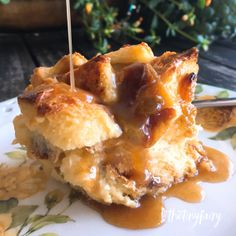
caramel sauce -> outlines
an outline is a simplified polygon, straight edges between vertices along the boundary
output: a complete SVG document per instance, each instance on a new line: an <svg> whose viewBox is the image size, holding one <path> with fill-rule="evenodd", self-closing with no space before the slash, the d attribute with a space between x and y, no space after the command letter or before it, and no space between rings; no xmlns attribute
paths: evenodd
<svg viewBox="0 0 236 236"><path fill-rule="evenodd" d="M108 206L102 205L98 205L94 208L103 216L104 220L113 225L124 228L133 229L139 229L152 228L160 226L161 224L165 222L165 210L163 202L163 197L159 197L155 198L146 196L141 200L141 204L139 208L131 208L119 205L114 205Z"/></svg>
<svg viewBox="0 0 236 236"><path fill-rule="evenodd" d="M164 204L164 200L167 198L174 197L182 200L186 202L194 203L201 202L204 198L204 192L199 182L221 182L226 180L230 177L231 169L231 164L227 156L220 152L210 147L205 147L208 158L212 163L214 168L210 170L206 167L204 163L200 163L198 169L199 173L198 175L183 182L174 185L163 194L155 198L150 196L143 197L140 202L140 207L136 208L131 208L120 205L113 204L110 206L99 204L93 201L89 203L91 207L100 213L104 220L113 225L124 228L133 229L141 229L158 227L165 222L166 216L166 212ZM36 168L35 164L30 165L25 165L17 167L11 167L1 166L0 179L0 183L5 186L0 186L0 199L7 199L11 197L15 197L21 199L23 199L43 190L47 181L47 175L40 169Z"/></svg>
<svg viewBox="0 0 236 236"><path fill-rule="evenodd" d="M198 181L214 183L227 181L226 180L231 176L232 168L232 164L227 156L223 153L213 148L204 146L209 160L212 161L213 167L212 171L206 170L208 169L204 167L204 162L199 164L199 169L198 167L199 174L193 178L194 180Z"/></svg>
<svg viewBox="0 0 236 236"><path fill-rule="evenodd" d="M186 202L195 203L201 202L204 198L205 194L204 195L204 191L200 185L200 182L192 180L188 180L181 183L175 184L164 193L164 196L169 197L174 197L182 200Z"/></svg>
<svg viewBox="0 0 236 236"><path fill-rule="evenodd" d="M133 229L139 229L152 228L157 227L164 223L166 218L166 213L164 205L164 200L167 198L174 197L182 200L186 202L194 203L201 202L204 198L204 192L201 186L200 187L200 182L209 182L213 183L226 181L230 177L231 171L231 163L226 155L214 149L209 147L205 147L208 158L213 164L213 168L209 169L204 163L200 163L198 170L199 174L198 175L183 182L174 185L170 188L162 195L155 198L148 196L143 197L140 202L140 207L136 208L131 208L119 205L112 204L111 206L107 206L100 204L96 203L92 203L92 207L100 213L104 220L113 225L124 228Z"/></svg>
<svg viewBox="0 0 236 236"><path fill-rule="evenodd" d="M120 85L118 89L118 93L120 98L116 103L109 107L114 115L114 116L124 132L128 141L144 147L150 147L162 136L170 122L176 115L174 109L172 109L174 103L173 99L169 94L163 82L161 81L156 72L150 64L134 63L124 68L120 73L123 75L116 75L119 81Z"/></svg>
<svg viewBox="0 0 236 236"><path fill-rule="evenodd" d="M121 174L129 178L129 180L133 180L135 181L137 185L143 185L148 184L149 179L148 170L148 158L142 146L140 145L134 144L126 137L120 137L122 138L116 140L112 140L107 143L107 147L105 152L106 160L106 164L109 164L116 168L119 172L119 174Z"/></svg>
<svg viewBox="0 0 236 236"><path fill-rule="evenodd" d="M142 63L132 63L116 73L116 77L120 84L118 87L119 100L108 106L114 116L116 123L118 123L123 132L122 136L116 139L105 141L105 155L103 155L105 160L105 165L111 165L117 172L130 180L134 180L138 186L152 185L152 177L149 171L150 162L148 157L146 158L147 152L147 148L153 146L166 132L173 122L177 115L177 111L174 107L176 102L170 94L165 85L151 65ZM183 138L187 135L191 136L192 132L191 128L194 123L195 113L196 109L187 102L191 100L193 93L193 85L196 78L195 74L191 73L183 77L181 81L185 84L183 93L183 85L178 88L182 95L181 100L182 115L178 120L176 127L180 130L184 130Z"/></svg>

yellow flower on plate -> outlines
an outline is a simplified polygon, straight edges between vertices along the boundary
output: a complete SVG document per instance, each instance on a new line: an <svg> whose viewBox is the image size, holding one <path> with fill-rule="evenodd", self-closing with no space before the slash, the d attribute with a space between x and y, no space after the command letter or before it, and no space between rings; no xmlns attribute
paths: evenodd
<svg viewBox="0 0 236 236"><path fill-rule="evenodd" d="M12 222L12 217L11 213L6 213L4 214L0 214L0 236L7 236L5 235L11 236L8 234L6 234L6 230L8 229Z"/></svg>
<svg viewBox="0 0 236 236"><path fill-rule="evenodd" d="M17 234L18 230L16 229L10 229L6 231L5 230L4 236L17 236Z"/></svg>
<svg viewBox="0 0 236 236"><path fill-rule="evenodd" d="M7 230L10 226L12 222L12 217L11 213L3 213L5 214L0 214L0 236L16 236L18 231L18 229L16 228L11 229Z"/></svg>

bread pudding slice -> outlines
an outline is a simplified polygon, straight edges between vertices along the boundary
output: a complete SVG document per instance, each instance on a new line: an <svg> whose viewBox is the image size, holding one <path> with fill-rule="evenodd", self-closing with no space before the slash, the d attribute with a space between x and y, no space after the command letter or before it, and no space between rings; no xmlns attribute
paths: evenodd
<svg viewBox="0 0 236 236"><path fill-rule="evenodd" d="M147 44L143 43L138 45L126 46L116 51L87 60L78 53L73 56L76 91L71 91L68 77L69 69L68 56L60 60L53 68L37 68L31 78L31 83L17 99L22 113L14 119L14 124L17 142L26 147L29 157L34 159L47 161L63 181L68 183L74 188L86 193L90 198L105 204L117 203L132 207L138 207L140 198L146 194L156 196L163 193L172 185L197 174L197 166L200 161L207 160L203 146L198 140L198 127L195 123L196 109L191 103L196 83L198 69L197 60L197 50L194 48L182 53L168 52L156 58Z"/></svg>

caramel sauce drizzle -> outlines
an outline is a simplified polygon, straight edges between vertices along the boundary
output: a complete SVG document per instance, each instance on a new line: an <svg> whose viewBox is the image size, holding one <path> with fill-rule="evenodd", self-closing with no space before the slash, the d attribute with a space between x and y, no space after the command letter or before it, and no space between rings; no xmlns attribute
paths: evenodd
<svg viewBox="0 0 236 236"><path fill-rule="evenodd" d="M200 163L198 167L199 174L198 175L183 182L174 185L163 194L155 198L150 196L143 197L140 202L140 207L136 208L131 208L120 205L112 204L110 207L93 201L85 201L88 205L100 213L104 220L113 225L124 228L133 229L141 229L158 227L164 223L166 219L166 212L164 204L165 199L172 197L177 198L190 203L197 203L202 201L205 195L204 191L200 185L201 182L209 182L213 183L226 181L230 177L232 168L231 163L226 155L210 147L205 147L208 158L212 163L214 168L208 170L204 165L204 163ZM20 199L23 199L43 190L47 181L47 175L41 170L36 167L34 163L33 165L28 165L12 168L1 166L1 172L0 179L2 179L1 183L5 185L0 187L0 199L7 199L10 197L16 197ZM11 185L11 191L6 187ZM28 187L24 188L24 183ZM29 188L29 180L31 184Z"/></svg>
<svg viewBox="0 0 236 236"><path fill-rule="evenodd" d="M92 207L100 213L104 220L113 225L124 228L133 229L138 229L153 228L159 226L165 222L166 216L165 208L164 204L164 200L171 197L174 197L190 203L197 203L203 200L205 195L204 191L200 185L201 182L209 182L213 183L226 181L230 177L232 168L231 162L230 162L228 157L222 153L214 149L209 147L205 147L209 160L212 161L213 166L212 170L208 170L201 162L198 169L199 173L198 175L183 182L174 185L170 188L162 195L155 198L148 196L143 197L140 202L141 203L139 208L131 208L114 204L110 206L106 206L101 204L92 203Z"/></svg>

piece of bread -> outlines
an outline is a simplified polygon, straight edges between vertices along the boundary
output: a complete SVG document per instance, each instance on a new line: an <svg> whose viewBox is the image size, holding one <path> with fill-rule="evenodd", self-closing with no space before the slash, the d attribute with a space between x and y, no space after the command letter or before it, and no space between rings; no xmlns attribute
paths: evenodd
<svg viewBox="0 0 236 236"><path fill-rule="evenodd" d="M103 105L97 104L96 105L94 96L89 93L79 89L74 92L70 91L70 86L63 83L53 83L49 85L42 84L33 89L29 88L22 95L18 97L18 100L22 114L20 116L27 128L33 133L41 135L52 145L64 151L76 149L76 148L89 147L108 139L119 137L122 132L118 125L114 121L112 116Z"/></svg>
<svg viewBox="0 0 236 236"><path fill-rule="evenodd" d="M79 65L75 65L75 80L78 91L72 92L69 85L68 65L58 66L62 62L56 64L57 69L51 68L49 74L47 68L40 68L35 71L32 77L32 83L18 99L21 110L21 115L17 116L14 121L16 136L16 141L27 148L29 157L46 161L51 164L59 176L73 187L86 193L90 198L106 204L115 203L137 208L141 197L147 194L155 196L166 191L173 184L197 174L197 164L202 160L207 160L203 146L197 139L198 127L195 123L196 109L191 103L195 88L198 69L197 60L197 50L193 48L183 53L167 52L159 57L154 57L150 48L145 44L131 46L127 46L116 51L84 61ZM50 73L57 70L56 74Z"/></svg>
<svg viewBox="0 0 236 236"><path fill-rule="evenodd" d="M75 82L76 87L89 91L96 95L100 98L102 102L107 103L114 103L117 99L117 88L116 84L115 75L111 65L109 56L100 55L93 58L85 63L74 70ZM61 76L57 76L57 80L65 83L70 84L70 72L69 72Z"/></svg>

